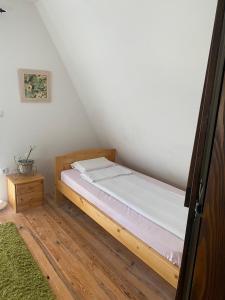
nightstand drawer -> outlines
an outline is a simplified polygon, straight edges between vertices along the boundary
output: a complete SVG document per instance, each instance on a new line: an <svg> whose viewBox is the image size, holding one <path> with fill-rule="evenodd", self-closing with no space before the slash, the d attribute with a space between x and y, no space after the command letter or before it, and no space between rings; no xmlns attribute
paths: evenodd
<svg viewBox="0 0 225 300"><path fill-rule="evenodd" d="M34 192L25 194L21 195L18 195L17 198L17 203L18 205L22 205L22 206L27 204L31 204L31 206L33 202L33 204L37 204L39 203L41 204L43 200L43 196L42 192Z"/></svg>
<svg viewBox="0 0 225 300"><path fill-rule="evenodd" d="M42 181L37 181L35 182L24 184L20 184L16 186L16 189L17 195L21 195L29 193L37 193L42 192L43 185L42 187Z"/></svg>

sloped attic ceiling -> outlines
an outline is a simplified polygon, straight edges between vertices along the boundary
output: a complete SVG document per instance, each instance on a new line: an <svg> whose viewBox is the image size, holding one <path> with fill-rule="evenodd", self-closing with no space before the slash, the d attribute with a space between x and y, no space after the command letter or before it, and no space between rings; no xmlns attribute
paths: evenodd
<svg viewBox="0 0 225 300"><path fill-rule="evenodd" d="M101 142L103 147L114 147L118 150L120 160L127 165L181 187L185 187L188 173L206 67L216 5L216 0L161 1L157 0L58 0L38 0L36 5L69 73Z"/></svg>

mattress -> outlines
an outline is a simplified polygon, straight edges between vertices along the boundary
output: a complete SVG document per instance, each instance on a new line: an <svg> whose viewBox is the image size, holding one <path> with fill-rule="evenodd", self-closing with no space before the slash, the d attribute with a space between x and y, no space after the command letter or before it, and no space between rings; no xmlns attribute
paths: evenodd
<svg viewBox="0 0 225 300"><path fill-rule="evenodd" d="M183 240L164 228L163 228L136 211L124 203L111 196L90 183L81 178L80 172L74 169L72 169L61 172L61 180L72 189L78 193L91 203L133 234L151 247L164 257L177 266L181 266L181 261L183 249ZM184 202L185 193L182 191L164 183L139 173L138 174L151 182L164 190L166 189L170 192L177 193L181 196Z"/></svg>

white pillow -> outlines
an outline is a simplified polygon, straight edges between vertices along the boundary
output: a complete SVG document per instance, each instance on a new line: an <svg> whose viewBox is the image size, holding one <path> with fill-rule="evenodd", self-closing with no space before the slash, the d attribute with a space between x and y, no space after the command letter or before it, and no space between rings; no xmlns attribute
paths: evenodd
<svg viewBox="0 0 225 300"><path fill-rule="evenodd" d="M98 182L102 180L114 178L123 175L128 175L132 174L132 170L129 169L119 165L113 165L113 166L101 169L94 170L82 173L81 176L83 179L91 183L96 182Z"/></svg>
<svg viewBox="0 0 225 300"><path fill-rule="evenodd" d="M115 164L111 161L110 161L104 157L100 157L100 158L91 159L87 160L77 161L71 164L71 167L74 168L82 173L88 171L100 169L109 167Z"/></svg>

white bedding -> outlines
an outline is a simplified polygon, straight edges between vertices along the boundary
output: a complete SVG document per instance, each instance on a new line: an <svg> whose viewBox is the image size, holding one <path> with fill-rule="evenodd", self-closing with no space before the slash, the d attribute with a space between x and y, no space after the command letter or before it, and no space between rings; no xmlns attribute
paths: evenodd
<svg viewBox="0 0 225 300"><path fill-rule="evenodd" d="M113 178L119 176L132 174L132 171L129 169L119 165L113 165L113 166L87 172L83 172L81 175L82 178L87 181L91 183L96 182L98 182L102 180Z"/></svg>
<svg viewBox="0 0 225 300"><path fill-rule="evenodd" d="M81 175L81 177L113 197L117 199L160 226L171 232L179 238L184 239L185 234L188 209L184 206L183 197L177 193L170 191L152 183L139 176L138 174L130 172L125 173L120 165L117 172L110 172L110 169L115 169L116 166L97 170L94 171L95 175L94 177L100 179L95 181L94 183L92 174L86 171L85 176ZM127 170L129 169L123 168Z"/></svg>
<svg viewBox="0 0 225 300"><path fill-rule="evenodd" d="M90 159L86 160L76 161L75 162L71 164L71 167L76 169L81 172L83 172L100 169L109 167L115 164L115 163L109 160L104 157L100 157L98 158Z"/></svg>
<svg viewBox="0 0 225 300"><path fill-rule="evenodd" d="M80 171L70 169L62 172L61 175L61 180L67 185L95 206L132 233L174 264L180 266L181 262L183 247L183 240L179 238L167 230L163 228L141 214L132 209L132 208L106 193L83 179L82 179ZM157 186L162 189L175 194L178 194L183 205L185 193L182 191L155 179L136 172L134 173L136 174L150 183Z"/></svg>

